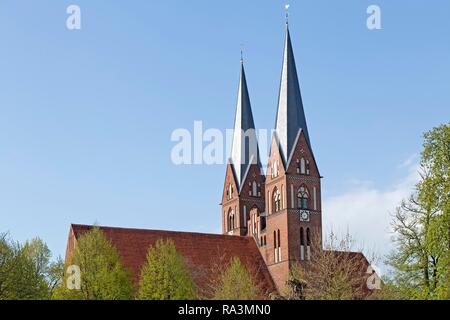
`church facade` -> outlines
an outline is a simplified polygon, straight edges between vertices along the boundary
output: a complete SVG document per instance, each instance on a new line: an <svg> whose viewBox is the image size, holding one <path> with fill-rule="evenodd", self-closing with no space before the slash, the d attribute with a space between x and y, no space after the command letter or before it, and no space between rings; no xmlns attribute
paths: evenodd
<svg viewBox="0 0 450 320"><path fill-rule="evenodd" d="M246 80L243 61L241 61L241 69L231 154L227 167L222 199L222 232L228 235L253 237L278 289L282 289L288 279L289 271L293 264L306 264L310 257L314 241L320 241L322 234L321 178L314 156L308 131L288 24L286 24L284 51L275 128L271 143L266 172L264 173L260 158L254 122Z"/></svg>

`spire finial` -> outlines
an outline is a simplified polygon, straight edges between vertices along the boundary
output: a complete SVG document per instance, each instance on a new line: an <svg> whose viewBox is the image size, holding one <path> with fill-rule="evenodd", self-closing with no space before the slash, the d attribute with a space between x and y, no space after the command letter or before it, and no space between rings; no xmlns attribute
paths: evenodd
<svg viewBox="0 0 450 320"><path fill-rule="evenodd" d="M240 59L241 63L243 63L243 55L244 45L242 42L240 46L241 46L240 53L241 57L241 61Z"/></svg>
<svg viewBox="0 0 450 320"><path fill-rule="evenodd" d="M288 4L285 5L286 19L286 25L288 25L289 15L289 9L290 5Z"/></svg>

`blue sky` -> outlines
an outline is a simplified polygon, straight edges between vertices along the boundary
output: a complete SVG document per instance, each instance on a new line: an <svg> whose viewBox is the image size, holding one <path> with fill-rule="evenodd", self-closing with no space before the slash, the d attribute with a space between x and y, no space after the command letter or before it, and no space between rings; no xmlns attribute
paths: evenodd
<svg viewBox="0 0 450 320"><path fill-rule="evenodd" d="M174 166L170 159L172 131L177 128L193 129L194 120L202 120L205 128L232 129L239 73L240 46L243 42L247 78L256 126L272 130L274 126L284 38L284 1L52 1L1 0L0 6L0 231L9 231L12 237L21 241L36 236L43 238L56 255L63 255L70 223L98 223L104 225L160 229L219 232L221 222L219 206L226 166ZM450 3L442 1L388 1L377 0L317 1L290 1L290 28L312 144L323 176L324 218L326 226L351 229L358 239L385 252L388 245L388 213L411 189L423 132L450 119ZM80 5L82 17L82 30L70 31L66 28L66 8L71 4ZM382 14L382 30L368 31L366 9L371 4L380 5Z"/></svg>

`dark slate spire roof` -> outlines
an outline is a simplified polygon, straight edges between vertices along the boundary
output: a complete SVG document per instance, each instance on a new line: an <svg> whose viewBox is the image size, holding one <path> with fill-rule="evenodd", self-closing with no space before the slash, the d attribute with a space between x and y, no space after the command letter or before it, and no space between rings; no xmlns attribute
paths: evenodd
<svg viewBox="0 0 450 320"><path fill-rule="evenodd" d="M257 164L260 166L259 154L255 128L250 101L243 62L241 59L240 81L239 85L234 128L231 152L231 161L239 191L244 180L251 164Z"/></svg>
<svg viewBox="0 0 450 320"><path fill-rule="evenodd" d="M287 164L296 140L299 131L303 130L307 141L310 147L310 143L300 90L296 67L289 31L288 23L286 23L286 33L282 71L279 94L278 108L276 122L276 132L284 162Z"/></svg>

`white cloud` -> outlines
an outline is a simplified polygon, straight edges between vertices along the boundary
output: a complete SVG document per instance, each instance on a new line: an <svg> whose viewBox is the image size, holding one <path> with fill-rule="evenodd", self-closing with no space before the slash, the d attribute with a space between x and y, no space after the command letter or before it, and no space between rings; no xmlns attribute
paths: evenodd
<svg viewBox="0 0 450 320"><path fill-rule="evenodd" d="M396 169L406 171L404 177L398 182L387 188L379 188L373 183L365 181L362 183L358 183L356 187L340 195L331 197L324 200L323 205L324 233L328 233L331 230L340 234L344 233L348 230L357 243L356 250L360 244L367 250L377 253L379 255L385 255L391 250L392 246L391 239L392 235L390 225L392 219L391 215L402 200L408 197L414 189L414 187L419 178L418 171L418 165L412 162L413 156Z"/></svg>
<svg viewBox="0 0 450 320"><path fill-rule="evenodd" d="M411 168L415 166L415 164L419 162L419 154L413 154L408 158L401 164L400 164L398 168Z"/></svg>

